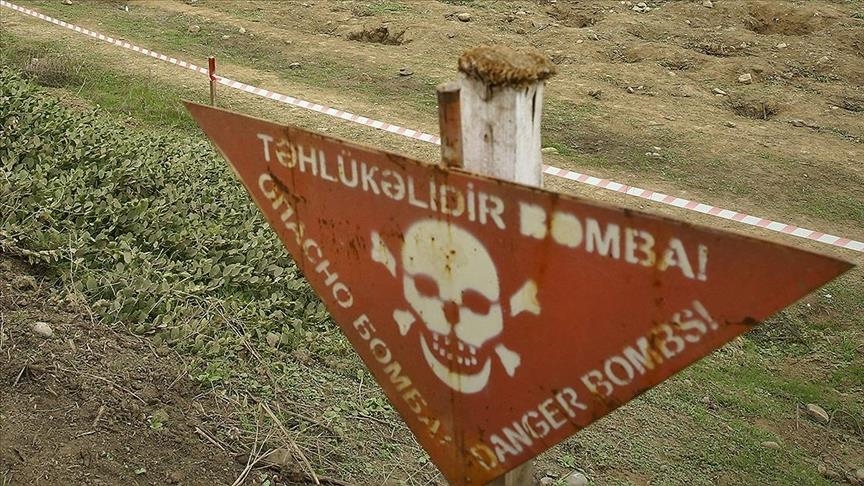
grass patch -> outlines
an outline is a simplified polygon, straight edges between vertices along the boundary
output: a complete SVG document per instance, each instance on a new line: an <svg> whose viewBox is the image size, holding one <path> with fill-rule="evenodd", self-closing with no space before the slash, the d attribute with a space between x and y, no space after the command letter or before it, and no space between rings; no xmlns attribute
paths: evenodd
<svg viewBox="0 0 864 486"><path fill-rule="evenodd" d="M304 86L336 90L361 96L369 102L386 105L393 104L397 100L415 109L426 111L438 106L434 87L444 80L426 79L420 76L401 77L383 67L365 66L361 76L355 63L321 56L316 53L297 54L296 50L277 42L267 42L252 36L238 34L235 28L195 15L169 13L143 8L136 8L133 14L104 15L105 6L99 3L75 5L74 8L62 9L50 2L33 2L43 11L77 22L100 17L103 29L115 35L121 35L144 46L157 46L165 54L170 53L199 64L215 52L219 52L219 59L240 65L254 64L256 68L277 74L285 80ZM286 58L301 63L303 69L290 69ZM200 32L190 33L187 28L192 24L201 26ZM255 83L250 79L237 79L244 82Z"/></svg>
<svg viewBox="0 0 864 486"><path fill-rule="evenodd" d="M409 9L407 6L399 2L386 0L379 0L371 2L362 2L353 5L351 10L354 15L359 17L380 16L405 12Z"/></svg>
<svg viewBox="0 0 864 486"><path fill-rule="evenodd" d="M4 47L0 54L0 64L22 71L27 78L42 86L59 89L73 95L75 99L86 99L96 106L104 107L110 112L128 117L134 122L160 128L180 129L190 132L197 130L197 126L186 111L180 100L187 99L205 102L204 94L199 90L181 90L164 84L148 73L131 74L104 67L92 55L72 49L60 42L44 42L16 37L7 33L2 33Z"/></svg>

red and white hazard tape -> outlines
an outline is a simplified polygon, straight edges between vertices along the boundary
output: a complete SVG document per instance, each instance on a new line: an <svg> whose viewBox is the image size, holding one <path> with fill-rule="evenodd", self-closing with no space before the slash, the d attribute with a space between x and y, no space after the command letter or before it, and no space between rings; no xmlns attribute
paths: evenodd
<svg viewBox="0 0 864 486"><path fill-rule="evenodd" d="M545 166L544 173L557 176L620 193L693 211L737 222L803 238L838 247L864 252L864 242L854 240L774 221L673 196L594 177L555 167Z"/></svg>
<svg viewBox="0 0 864 486"><path fill-rule="evenodd" d="M864 253L864 242L854 240L774 221L681 198L575 172L551 166L544 166L544 173L600 188L729 220L827 244ZM216 74L215 80L220 84L242 91L287 104L418 140L440 145L440 137L358 115L246 84ZM118 39L47 16L33 10L21 7L4 0L0 0L0 7L5 7L111 44L143 54L205 75L209 74L208 69L131 44L122 39Z"/></svg>

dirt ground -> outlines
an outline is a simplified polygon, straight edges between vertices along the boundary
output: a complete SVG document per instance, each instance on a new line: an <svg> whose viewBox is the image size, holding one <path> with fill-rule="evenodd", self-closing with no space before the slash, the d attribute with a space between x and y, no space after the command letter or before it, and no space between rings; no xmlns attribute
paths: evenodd
<svg viewBox="0 0 864 486"><path fill-rule="evenodd" d="M140 15L162 15L203 29L190 42L202 42L217 51L248 41L237 34L242 27L254 45L269 44L250 65L262 66L257 72L227 64L224 72L254 79L261 77L267 56L278 52L286 64L300 62L299 75L310 80L300 91L283 80L266 85L409 126L435 132L435 120L398 101L410 89L425 90L431 97L433 84L455 77L455 60L469 47L492 43L535 48L549 55L560 71L547 85L546 140L577 158L549 155L546 162L583 172L588 167L627 183L699 197L766 216L807 224L859 238L864 237L864 170L860 163L864 138L864 20L860 1L715 1L709 9L700 1L649 1L650 11L635 11L636 1L413 1L227 2L144 1L132 3L149 12ZM353 65L393 102L371 106L349 95L350 85L332 63ZM415 73L407 79L396 74L402 67ZM835 193L832 203L821 200L820 193ZM469 13L471 21L458 21L458 13Z"/></svg>
<svg viewBox="0 0 864 486"><path fill-rule="evenodd" d="M135 338L121 330L115 331L92 319L85 306L72 294L65 295L39 274L38 269L0 253L0 431L0 485L72 484L95 485L232 484L241 474L245 465L235 460L227 445L212 443L213 429L224 423L218 415L219 405L190 380L178 360L168 349L153 349L145 339ZM51 337L33 330L39 322L50 327Z"/></svg>

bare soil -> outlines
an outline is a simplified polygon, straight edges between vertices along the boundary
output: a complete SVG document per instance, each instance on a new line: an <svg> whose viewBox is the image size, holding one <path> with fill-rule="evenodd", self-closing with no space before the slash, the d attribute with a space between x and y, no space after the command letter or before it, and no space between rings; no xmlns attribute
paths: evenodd
<svg viewBox="0 0 864 486"><path fill-rule="evenodd" d="M216 413L219 405L188 378L180 360L166 349L152 349L147 341L109 328L93 319L73 293L65 295L31 266L0 254L0 429L0 485L72 484L95 485L232 484L245 468L224 445L216 445L206 439L223 423ZM54 334L50 339L32 330L36 321L49 324Z"/></svg>

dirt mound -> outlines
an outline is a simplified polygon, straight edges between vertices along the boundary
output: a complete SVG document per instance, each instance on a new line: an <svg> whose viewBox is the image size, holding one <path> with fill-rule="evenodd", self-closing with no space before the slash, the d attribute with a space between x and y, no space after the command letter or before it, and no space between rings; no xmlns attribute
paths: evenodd
<svg viewBox="0 0 864 486"><path fill-rule="evenodd" d="M363 27L362 29L349 33L347 37L350 40L388 45L401 45L409 42L404 38L406 31L405 29L394 31L387 25L382 25L375 27Z"/></svg>
<svg viewBox="0 0 864 486"><path fill-rule="evenodd" d="M749 10L750 17L744 22L748 29L758 34L776 34L796 36L805 35L824 29L828 21L825 15L811 8L803 7L791 7L777 4L773 3L760 3L752 5Z"/></svg>
<svg viewBox="0 0 864 486"><path fill-rule="evenodd" d="M593 12L582 12L576 6L555 4L547 13L552 19L554 19L564 27L583 28L589 27L595 25L598 21L602 20L603 17Z"/></svg>

